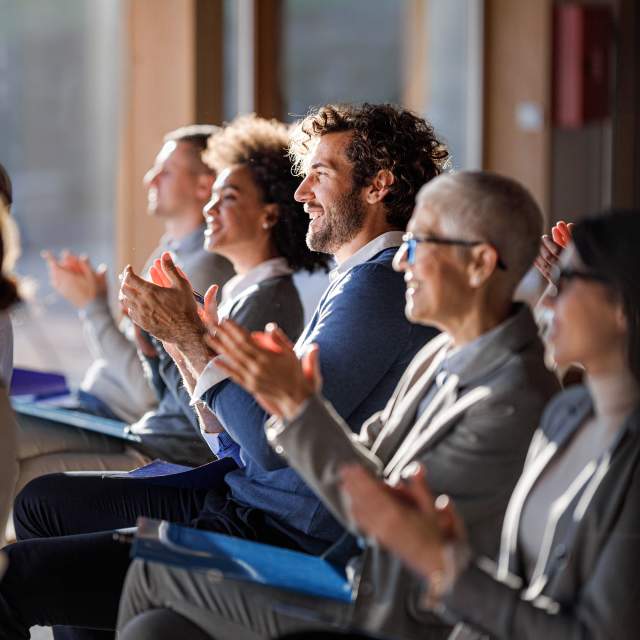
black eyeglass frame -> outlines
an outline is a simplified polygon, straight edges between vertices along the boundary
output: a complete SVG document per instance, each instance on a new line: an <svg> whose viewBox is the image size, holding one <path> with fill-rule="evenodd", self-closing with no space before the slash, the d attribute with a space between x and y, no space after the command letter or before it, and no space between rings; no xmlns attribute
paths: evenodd
<svg viewBox="0 0 640 640"><path fill-rule="evenodd" d="M471 247L486 244L490 246L496 251L497 257L497 267L502 270L507 271L507 266L501 258L497 248L491 243L487 241L471 241L458 239L446 238L431 235L427 236L422 236L411 233L407 233L402 236L402 242L407 248L407 263L411 265L415 264L417 244L426 243L443 245Z"/></svg>

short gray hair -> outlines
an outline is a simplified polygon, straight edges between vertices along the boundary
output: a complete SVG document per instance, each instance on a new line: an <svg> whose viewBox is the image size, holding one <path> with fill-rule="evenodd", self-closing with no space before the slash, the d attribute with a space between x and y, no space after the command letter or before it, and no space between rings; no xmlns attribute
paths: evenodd
<svg viewBox="0 0 640 640"><path fill-rule="evenodd" d="M474 172L466 171L446 174L437 177L422 187L416 199L417 209L426 204L442 214L442 222L445 229L461 239L486 241L494 246L507 268L505 274L514 289L531 266L538 252L540 239L543 229L543 216L539 207L530 193L525 187L511 178L488 172Z"/></svg>

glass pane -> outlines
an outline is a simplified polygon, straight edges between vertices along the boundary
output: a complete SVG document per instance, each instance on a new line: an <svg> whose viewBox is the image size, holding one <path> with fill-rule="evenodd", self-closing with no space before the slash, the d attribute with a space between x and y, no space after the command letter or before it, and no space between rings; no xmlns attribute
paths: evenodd
<svg viewBox="0 0 640 640"><path fill-rule="evenodd" d="M59 0L55 2L0 0L0 159L7 167L14 181L14 213L22 232L23 254L17 270L38 280L39 313L32 304L18 314L16 332L16 363L72 369L72 377L79 375L88 360L88 354L78 341L79 326L75 313L69 305L55 296L49 287L40 251L46 248L56 251L66 248L88 254L96 262L113 263L118 110L119 102L120 2L116 0Z"/></svg>
<svg viewBox="0 0 640 640"><path fill-rule="evenodd" d="M318 106L328 102L387 102L400 103L402 98L402 34L405 3L395 0L285 0L283 8L283 59L281 74L285 115L289 117L302 115L312 106Z"/></svg>
<svg viewBox="0 0 640 640"><path fill-rule="evenodd" d="M481 99L480 90L475 91L480 79L482 60L480 37L481 26L478 0L428 0L425 26L428 86L424 112L439 133L446 141L452 156L453 166L458 169L469 168L480 168L479 129L481 125Z"/></svg>

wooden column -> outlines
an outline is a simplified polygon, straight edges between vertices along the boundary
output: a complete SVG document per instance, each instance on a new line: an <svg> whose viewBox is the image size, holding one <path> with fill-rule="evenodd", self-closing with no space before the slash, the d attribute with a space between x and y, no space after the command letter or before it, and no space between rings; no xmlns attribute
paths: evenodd
<svg viewBox="0 0 640 640"><path fill-rule="evenodd" d="M483 165L485 169L511 176L527 186L545 211L548 209L550 193L550 156L551 134L550 111L551 84L552 0L536 0L532 3L509 0L485 0L485 39L484 144ZM539 128L535 126L536 107L542 117Z"/></svg>
<svg viewBox="0 0 640 640"><path fill-rule="evenodd" d="M180 126L200 121L217 122L221 121L221 22L222 0L126 0L123 4L124 39L121 130L117 192L117 257L119 269L128 263L139 269L158 242L163 230L162 222L149 217L146 212L146 197L142 184L143 177L161 146L164 134Z"/></svg>
<svg viewBox="0 0 640 640"><path fill-rule="evenodd" d="M282 0L254 0L255 22L255 41L254 46L255 60L254 64L255 110L258 115L270 118L283 118L283 103L280 77L281 69L280 59L282 35Z"/></svg>

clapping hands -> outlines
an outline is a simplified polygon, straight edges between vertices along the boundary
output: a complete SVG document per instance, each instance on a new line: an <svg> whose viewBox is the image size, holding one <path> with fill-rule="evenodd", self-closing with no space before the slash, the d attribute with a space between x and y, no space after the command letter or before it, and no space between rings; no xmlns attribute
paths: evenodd
<svg viewBox="0 0 640 640"><path fill-rule="evenodd" d="M359 465L348 465L341 470L342 488L349 498L351 515L356 524L366 535L385 547L415 571L427 578L432 578L434 574L443 572L445 567L444 548L448 545L466 541L465 528L450 499L446 496L434 497L429 489L424 468L416 465L416 471L394 487L376 478Z"/></svg>
<svg viewBox="0 0 640 640"><path fill-rule="evenodd" d="M121 277L120 301L132 321L162 341L179 344L194 339L200 340L206 329L198 310L189 281L174 263L169 253L165 252L162 256L151 268L152 283L135 274L130 264L125 269ZM213 296L215 301L215 290Z"/></svg>
<svg viewBox="0 0 640 640"><path fill-rule="evenodd" d="M82 308L86 306L98 297L106 298L107 293L106 274L106 267L103 263L94 270L87 256L77 256L67 251L63 251L58 259L49 251L44 251L40 254L47 263L51 285L58 294L77 308Z"/></svg>
<svg viewBox="0 0 640 640"><path fill-rule="evenodd" d="M274 324L267 325L265 333L259 332L250 333L232 321L226 320L221 323L214 335L207 335L204 340L212 349L223 357L216 361L217 366L224 371L237 383L253 395L258 403L270 414L288 419L294 418L306 400L321 388L321 381L318 346L313 345L300 360L296 354L292 344L282 330Z"/></svg>

